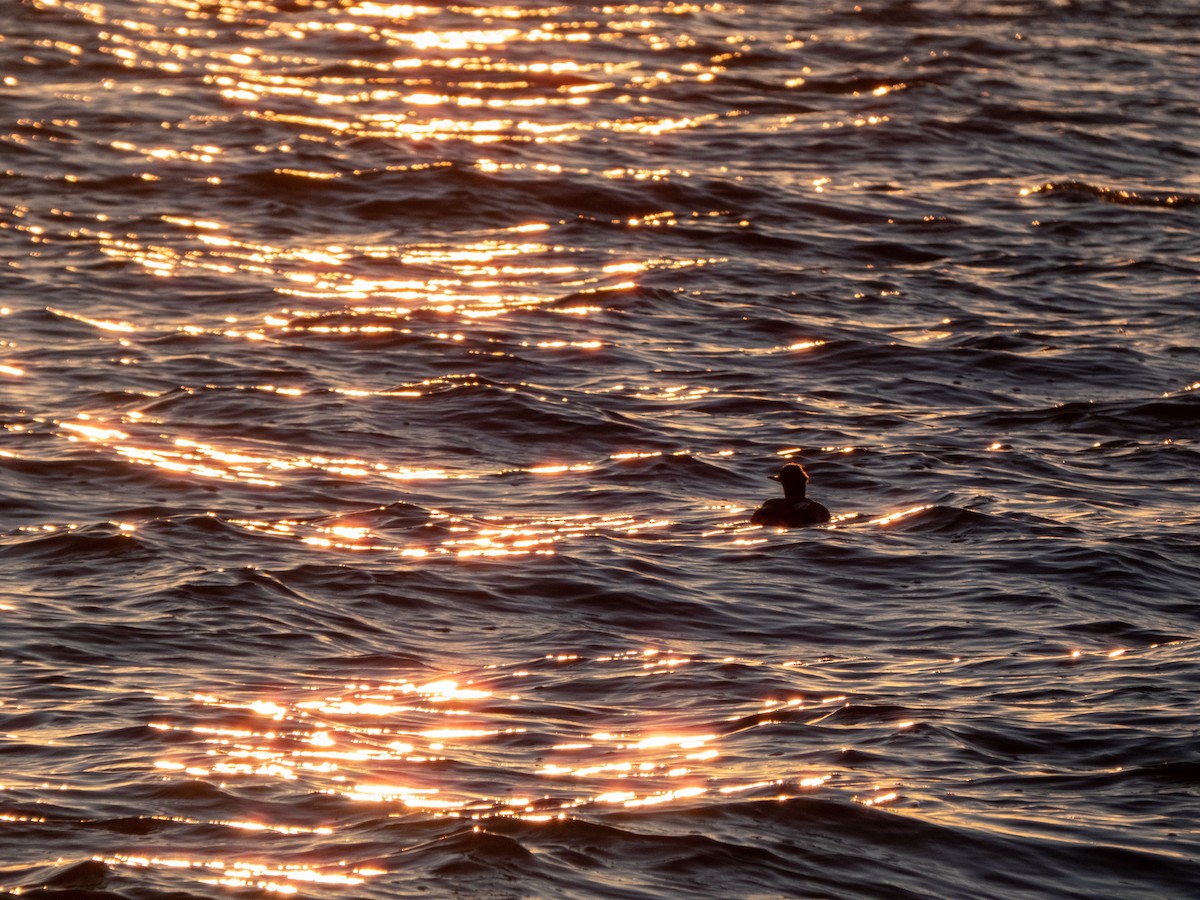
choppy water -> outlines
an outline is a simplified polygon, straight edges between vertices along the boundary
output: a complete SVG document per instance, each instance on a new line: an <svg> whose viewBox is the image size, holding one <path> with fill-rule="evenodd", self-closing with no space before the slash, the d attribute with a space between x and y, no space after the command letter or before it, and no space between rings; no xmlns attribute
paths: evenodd
<svg viewBox="0 0 1200 900"><path fill-rule="evenodd" d="M1200 891L1200 554L1200 316L1200 9L1195 2L922 2L410 5L344 0L8 0L0 13L0 851L0 887L73 896L540 897L1189 897ZM834 524L789 532L750 527L750 511L777 490L766 478L788 457L804 461Z"/></svg>

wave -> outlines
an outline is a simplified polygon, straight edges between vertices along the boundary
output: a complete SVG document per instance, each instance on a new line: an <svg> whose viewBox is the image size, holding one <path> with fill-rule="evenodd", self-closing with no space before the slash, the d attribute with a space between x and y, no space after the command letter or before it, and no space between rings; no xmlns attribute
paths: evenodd
<svg viewBox="0 0 1200 900"><path fill-rule="evenodd" d="M994 411L972 414L966 418L992 430L1003 432L1041 426L1047 426L1071 432L1100 435L1109 440L1117 439L1134 440L1149 438L1186 439L1197 437L1197 426L1200 422L1200 395L1194 391L1185 391L1158 397L1067 402L1050 408Z"/></svg>
<svg viewBox="0 0 1200 900"><path fill-rule="evenodd" d="M1023 195L1042 194L1057 194L1076 199L1091 198L1112 204L1169 209L1180 209L1200 205L1200 194L1183 191L1139 191L1123 188L1116 188L1079 180L1047 181L1037 186L1021 190Z"/></svg>

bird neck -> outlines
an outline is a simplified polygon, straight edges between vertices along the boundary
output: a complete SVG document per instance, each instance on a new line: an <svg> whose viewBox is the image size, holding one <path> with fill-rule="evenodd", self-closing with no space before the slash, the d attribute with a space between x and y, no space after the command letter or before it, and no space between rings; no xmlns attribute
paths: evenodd
<svg viewBox="0 0 1200 900"><path fill-rule="evenodd" d="M784 487L785 499L795 502L806 499L806 484L797 484L795 485L788 485Z"/></svg>

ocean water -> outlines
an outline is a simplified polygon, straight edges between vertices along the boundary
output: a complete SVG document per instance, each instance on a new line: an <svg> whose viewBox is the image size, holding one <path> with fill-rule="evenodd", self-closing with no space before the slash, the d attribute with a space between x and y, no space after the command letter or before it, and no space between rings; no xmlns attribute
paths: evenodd
<svg viewBox="0 0 1200 900"><path fill-rule="evenodd" d="M5 0L0 26L0 890L66 898L267 897L1193 897L1200 893L1200 6L1193 0L875 2L403 4L362 0ZM833 523L787 532L748 524L785 461L802 461Z"/></svg>

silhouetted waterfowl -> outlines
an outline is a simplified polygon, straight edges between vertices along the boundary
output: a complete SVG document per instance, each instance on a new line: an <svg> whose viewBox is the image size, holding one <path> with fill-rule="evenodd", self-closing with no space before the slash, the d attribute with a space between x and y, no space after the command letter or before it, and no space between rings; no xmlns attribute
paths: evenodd
<svg viewBox="0 0 1200 900"><path fill-rule="evenodd" d="M820 524L830 521L831 516L829 510L821 504L806 497L806 489L809 477L805 469L799 464L792 462L783 466L777 474L769 477L780 482L784 491L784 497L768 500L755 511L751 519L752 524L771 527L797 527Z"/></svg>

